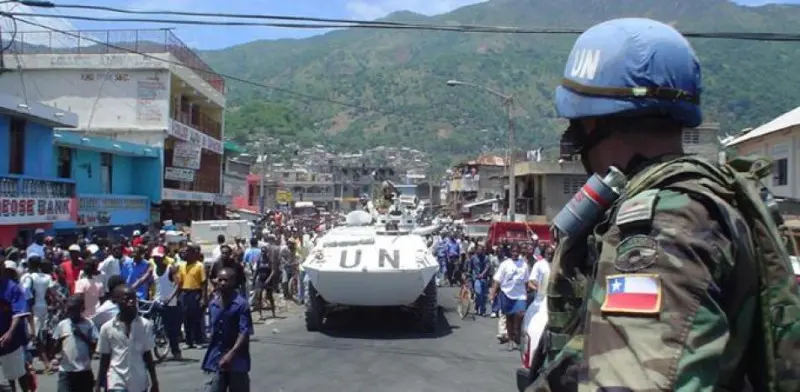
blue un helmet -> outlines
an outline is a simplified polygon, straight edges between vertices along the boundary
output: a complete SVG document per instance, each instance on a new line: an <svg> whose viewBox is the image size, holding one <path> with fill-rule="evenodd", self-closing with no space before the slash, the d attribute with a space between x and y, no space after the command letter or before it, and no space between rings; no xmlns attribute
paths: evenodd
<svg viewBox="0 0 800 392"><path fill-rule="evenodd" d="M571 120L610 116L655 115L668 117L685 127L696 127L703 121L700 107L701 73L699 62L694 51L687 40L676 30L670 26L657 21L643 18L623 18L600 23L585 31L576 41L568 59L561 85L556 88L555 104L558 115Z"/></svg>

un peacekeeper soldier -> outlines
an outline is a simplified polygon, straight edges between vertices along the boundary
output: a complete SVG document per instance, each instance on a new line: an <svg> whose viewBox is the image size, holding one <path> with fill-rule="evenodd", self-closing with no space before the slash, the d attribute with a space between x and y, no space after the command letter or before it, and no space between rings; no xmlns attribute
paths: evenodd
<svg viewBox="0 0 800 392"><path fill-rule="evenodd" d="M561 238L552 265L553 272L548 290L549 330L540 346L532 381L525 391L713 391L769 390L752 342L764 339L758 325L758 271L749 241L750 232L738 208L711 193L726 191L700 179L682 182L682 188L667 186L644 190L627 199L625 191L584 238ZM699 126L703 118L700 110L701 72L696 55L685 38L672 27L653 20L628 17L601 23L584 32L575 42L555 97L557 112L571 122L562 140L569 141L589 174L605 175L611 166L621 169L630 185L658 167L682 157L682 129Z"/></svg>
<svg viewBox="0 0 800 392"><path fill-rule="evenodd" d="M381 194L381 198L378 202L379 204L378 208L385 209L389 210L389 212L393 211L396 199L398 194L398 190L391 181L386 180L382 182L380 190Z"/></svg>

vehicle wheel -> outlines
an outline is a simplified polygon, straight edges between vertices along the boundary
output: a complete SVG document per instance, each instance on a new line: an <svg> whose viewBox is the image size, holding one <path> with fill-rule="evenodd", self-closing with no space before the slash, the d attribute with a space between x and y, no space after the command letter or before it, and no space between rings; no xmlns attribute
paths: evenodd
<svg viewBox="0 0 800 392"><path fill-rule="evenodd" d="M439 312L438 307L437 288L435 280L432 278L417 301L417 306L420 313L420 327L425 332L435 332L438 325L438 320Z"/></svg>
<svg viewBox="0 0 800 392"><path fill-rule="evenodd" d="M170 347L168 338L166 332L163 327L156 332L154 354L156 358L157 362L161 362L165 360L170 353Z"/></svg>
<svg viewBox="0 0 800 392"><path fill-rule="evenodd" d="M316 291L313 285L309 282L307 291L308 295L308 299L306 307L305 315L306 329L309 331L320 331L323 325L325 313L325 301Z"/></svg>

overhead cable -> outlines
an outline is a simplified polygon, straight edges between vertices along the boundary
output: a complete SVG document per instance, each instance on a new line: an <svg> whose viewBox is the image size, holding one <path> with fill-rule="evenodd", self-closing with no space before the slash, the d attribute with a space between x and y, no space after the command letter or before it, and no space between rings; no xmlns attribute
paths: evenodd
<svg viewBox="0 0 800 392"><path fill-rule="evenodd" d="M467 33L532 34L566 34L575 35L583 33L586 29L523 28L515 27L460 24L448 24L442 25L418 23L383 21L373 21L274 15L256 15L176 11L159 11L129 10L113 7L72 4L56 4L49 1L22 0L17 3L34 7L79 9L111 12L129 14L190 16L208 18L272 20L280 20L298 22L313 22L309 23L238 22L185 19L112 18L96 18L84 16L60 15L58 18L97 21L151 23L194 25L247 26L313 29L349 28L394 29L434 31L449 31ZM682 33L685 37L696 38L790 42L800 41L800 33L717 32L697 32L687 31ZM11 15L30 17L54 17L54 15L27 13L16 13Z"/></svg>
<svg viewBox="0 0 800 392"><path fill-rule="evenodd" d="M212 73L224 78L245 84L263 88L294 96L303 99L321 101L352 108L376 113L385 115L402 116L398 114L360 105L337 100L294 91L289 89L253 81L230 75L218 73L204 68L191 66L179 61L173 61L122 46L116 45L73 32L58 29L33 21L19 18L15 18L18 23L23 23L44 29L52 32L61 34L75 38L79 38L83 41L87 41L127 53L140 55L147 58L182 67L201 73Z"/></svg>

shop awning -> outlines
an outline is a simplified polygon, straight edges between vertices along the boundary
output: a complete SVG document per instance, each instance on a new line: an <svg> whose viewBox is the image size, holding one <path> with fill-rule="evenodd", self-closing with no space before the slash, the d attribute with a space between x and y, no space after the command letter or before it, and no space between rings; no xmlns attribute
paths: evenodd
<svg viewBox="0 0 800 392"><path fill-rule="evenodd" d="M224 149L226 152L229 151L239 154L245 153L246 151L240 146L233 142L229 141L225 141L224 144Z"/></svg>

